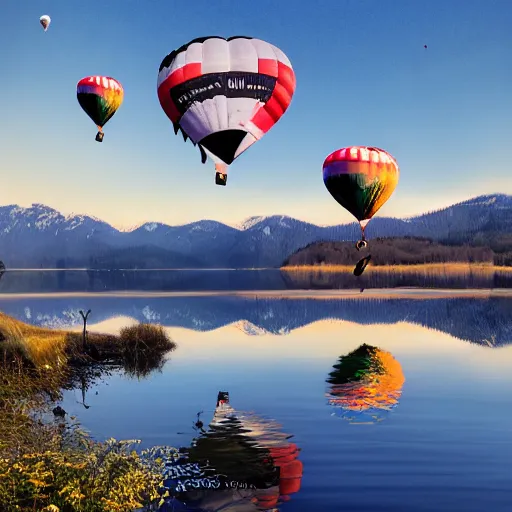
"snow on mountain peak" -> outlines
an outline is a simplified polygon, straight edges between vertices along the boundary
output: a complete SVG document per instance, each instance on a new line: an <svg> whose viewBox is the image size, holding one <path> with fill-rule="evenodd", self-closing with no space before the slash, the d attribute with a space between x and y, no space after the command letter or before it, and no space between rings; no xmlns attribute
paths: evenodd
<svg viewBox="0 0 512 512"><path fill-rule="evenodd" d="M269 331L261 327L257 326L251 322L246 320L241 320L232 324L233 326L250 336L256 336L272 334Z"/></svg>
<svg viewBox="0 0 512 512"><path fill-rule="evenodd" d="M512 199L509 195L503 194L490 194L476 197L463 202L458 205L471 206L489 206L493 205L495 207L510 207L512 204Z"/></svg>
<svg viewBox="0 0 512 512"><path fill-rule="evenodd" d="M151 223L147 223L143 225L143 227L146 231L151 232L155 231L157 229L158 225L157 223L153 222Z"/></svg>
<svg viewBox="0 0 512 512"><path fill-rule="evenodd" d="M279 215L275 215L271 216L254 216L247 219L240 223L237 227L241 230L247 230L252 228L258 225L260 225L265 234L269 234L269 230L273 227L278 227L291 228L290 222L291 218L287 216Z"/></svg>
<svg viewBox="0 0 512 512"><path fill-rule="evenodd" d="M239 224L237 226L238 229L243 230L247 230L251 228L257 224L264 221L268 217L260 216L254 216L247 219L246 219Z"/></svg>

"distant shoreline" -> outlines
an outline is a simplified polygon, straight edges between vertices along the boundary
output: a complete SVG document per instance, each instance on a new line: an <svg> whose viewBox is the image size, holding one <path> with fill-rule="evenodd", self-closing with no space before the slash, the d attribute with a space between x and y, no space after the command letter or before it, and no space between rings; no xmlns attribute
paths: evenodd
<svg viewBox="0 0 512 512"><path fill-rule="evenodd" d="M256 300L265 298L272 299L316 299L321 300L340 299L428 299L451 298L486 298L495 297L512 298L512 289L508 288L454 289L407 287L395 288L370 288L361 293L360 289L306 289L239 291L172 291L168 292L148 291L141 292L137 291L73 292L51 292L35 293L15 292L11 293L7 292L0 293L0 300L16 300L26 298L81 298L85 297L130 299L139 298L169 298L192 297L236 297Z"/></svg>
<svg viewBox="0 0 512 512"><path fill-rule="evenodd" d="M57 272L69 271L78 272L118 272L120 271L125 272L129 271L138 272L152 272L157 271L161 272L168 271L251 271L274 270L280 270L279 267L244 268L204 268L198 267L200 268L11 268L2 270L2 272L8 273L9 272Z"/></svg>
<svg viewBox="0 0 512 512"><path fill-rule="evenodd" d="M6 273L13 272L123 272L179 272L192 271L196 272L249 271L275 271L298 272L310 272L353 273L354 265L328 265L296 265L277 267L257 267L235 268L146 268L142 269L136 268L106 268L102 269L98 268L11 268L1 271ZM444 270L444 271L460 273L463 270L478 270L486 272L499 272L512 273L512 266L497 266L490 262L486 263L449 262L439 263L413 264L385 265L374 265L370 262L367 268L366 272L413 272L429 270L434 271Z"/></svg>
<svg viewBox="0 0 512 512"><path fill-rule="evenodd" d="M375 265L369 264L365 272L394 273L414 273L428 271L438 272L443 270L445 273L458 274L465 272L479 271L486 273L493 273L497 272L512 273L512 266L496 266L491 263L474 263L452 262L436 263L403 265ZM284 266L280 268L281 271L290 272L312 272L341 273L352 273L355 266L343 265L301 265L297 266Z"/></svg>

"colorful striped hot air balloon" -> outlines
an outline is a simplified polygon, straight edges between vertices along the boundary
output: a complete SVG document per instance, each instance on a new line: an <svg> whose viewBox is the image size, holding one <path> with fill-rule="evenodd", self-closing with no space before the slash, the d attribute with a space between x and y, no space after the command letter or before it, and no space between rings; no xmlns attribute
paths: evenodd
<svg viewBox="0 0 512 512"><path fill-rule="evenodd" d="M378 148L363 146L353 146L340 149L330 154L325 160L323 166L323 177L326 188L337 202L346 209L359 221L362 237L356 246L359 250L366 246L364 229L370 220L391 196L397 185L399 178L399 168L395 159L387 152Z"/></svg>
<svg viewBox="0 0 512 512"><path fill-rule="evenodd" d="M114 78L102 76L89 76L80 80L77 85L77 98L80 105L86 113L97 126L98 130L95 141L102 142L104 136L103 127L116 112L122 103L124 96L124 91L122 85Z"/></svg>
<svg viewBox="0 0 512 512"><path fill-rule="evenodd" d="M173 124L175 133L181 131L185 139L190 138L193 144L199 146L204 164L208 154L216 164L216 184L226 185L228 166L245 151L271 129L289 107L296 85L295 75L289 60L280 49L265 41L243 36L225 38L213 36L195 39L175 50L165 57L160 65L157 84L158 95L161 106Z"/></svg>
<svg viewBox="0 0 512 512"><path fill-rule="evenodd" d="M329 387L327 395L329 405L334 407L336 414L348 420L352 423L371 423L382 420L386 414L398 405L405 379L400 363L388 352L367 344L363 344L357 349L345 356L341 356L327 380Z"/></svg>

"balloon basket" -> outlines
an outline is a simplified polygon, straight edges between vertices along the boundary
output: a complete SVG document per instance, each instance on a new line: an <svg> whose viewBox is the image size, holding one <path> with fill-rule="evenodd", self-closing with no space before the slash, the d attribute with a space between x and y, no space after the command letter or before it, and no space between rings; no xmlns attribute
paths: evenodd
<svg viewBox="0 0 512 512"><path fill-rule="evenodd" d="M104 133L102 132L98 132L96 135L95 140L98 142L102 142L104 137Z"/></svg>
<svg viewBox="0 0 512 512"><path fill-rule="evenodd" d="M227 180L227 174L216 172L215 181L216 185L226 186Z"/></svg>
<svg viewBox="0 0 512 512"><path fill-rule="evenodd" d="M358 251L363 250L361 249L367 248L368 244L365 240L360 240L356 243L355 247Z"/></svg>

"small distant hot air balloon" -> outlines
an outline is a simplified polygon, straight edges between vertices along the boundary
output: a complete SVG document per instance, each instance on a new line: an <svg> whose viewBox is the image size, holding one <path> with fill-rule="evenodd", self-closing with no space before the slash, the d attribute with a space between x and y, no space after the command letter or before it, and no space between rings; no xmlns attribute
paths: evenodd
<svg viewBox="0 0 512 512"><path fill-rule="evenodd" d="M359 221L362 238L355 246L359 250L367 246L364 230L369 221L391 196L397 185L399 177L399 167L394 158L387 152L379 148L363 146L355 146L340 149L330 154L323 163L323 177L326 188L337 202L351 213Z"/></svg>
<svg viewBox="0 0 512 512"><path fill-rule="evenodd" d="M226 39L214 36L195 39L175 50L165 57L160 65L157 84L158 97L163 110L173 123L175 134L181 131L185 140L189 137L193 144L199 146L203 164L209 155L216 164L216 185L226 185L228 166L273 127L288 108L295 90L296 80L290 61L280 49L262 40L239 36Z"/></svg>
<svg viewBox="0 0 512 512"><path fill-rule="evenodd" d="M41 16L39 21L43 28L45 32L46 32L51 22L51 20L50 16L46 15L42 15L44 16Z"/></svg>
<svg viewBox="0 0 512 512"><path fill-rule="evenodd" d="M97 126L98 130L95 140L101 143L104 136L103 127L116 112L122 103L124 96L124 91L122 85L114 78L102 76L89 76L80 80L77 85L77 98L81 107Z"/></svg>

